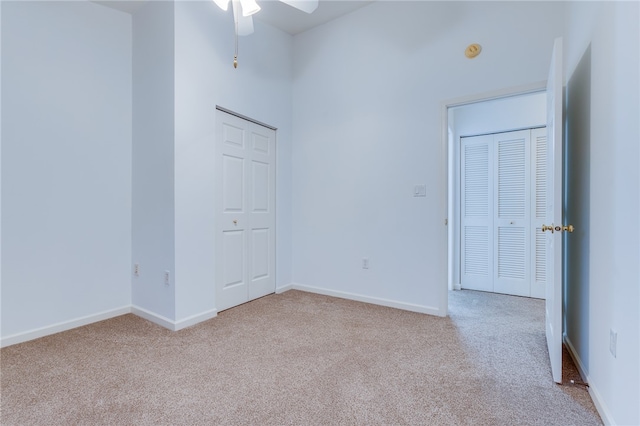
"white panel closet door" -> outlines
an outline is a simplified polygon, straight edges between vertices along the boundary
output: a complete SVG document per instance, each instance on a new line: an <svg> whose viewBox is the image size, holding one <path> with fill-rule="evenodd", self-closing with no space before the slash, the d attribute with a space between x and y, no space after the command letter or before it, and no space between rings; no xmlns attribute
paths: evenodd
<svg viewBox="0 0 640 426"><path fill-rule="evenodd" d="M271 293L275 291L275 131L221 111L216 111L216 153L215 163L216 171L215 196L216 204L215 229L216 308L220 311Z"/></svg>
<svg viewBox="0 0 640 426"><path fill-rule="evenodd" d="M275 131L253 123L248 124L252 124L250 134L250 166L248 172L250 182L248 194L248 200L250 219L249 254L250 258L248 264L249 279L248 299L252 300L275 292Z"/></svg>
<svg viewBox="0 0 640 426"><path fill-rule="evenodd" d="M526 130L499 134L494 136L495 157L494 202L495 209L494 222L494 292L523 296L530 296L530 166L530 131Z"/></svg>
<svg viewBox="0 0 640 426"><path fill-rule="evenodd" d="M461 196L461 286L466 289L493 291L492 273L493 263L493 205L492 201L493 167L493 135L461 138Z"/></svg>

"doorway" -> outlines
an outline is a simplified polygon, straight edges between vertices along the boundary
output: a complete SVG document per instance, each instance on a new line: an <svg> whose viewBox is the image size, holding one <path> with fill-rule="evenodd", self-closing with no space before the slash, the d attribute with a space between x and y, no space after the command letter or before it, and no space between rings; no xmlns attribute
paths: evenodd
<svg viewBox="0 0 640 426"><path fill-rule="evenodd" d="M544 157L537 154L544 152L546 113L546 95L541 85L452 102L446 106L446 128L448 135L448 189L449 245L449 289L473 289L540 298L544 298L544 259L543 240L535 208L541 209L539 201L544 189L540 164L544 164Z"/></svg>
<svg viewBox="0 0 640 426"><path fill-rule="evenodd" d="M275 129L219 108L216 112L215 189L216 210L215 219L215 247L216 307L218 312L275 292L275 165L276 133Z"/></svg>

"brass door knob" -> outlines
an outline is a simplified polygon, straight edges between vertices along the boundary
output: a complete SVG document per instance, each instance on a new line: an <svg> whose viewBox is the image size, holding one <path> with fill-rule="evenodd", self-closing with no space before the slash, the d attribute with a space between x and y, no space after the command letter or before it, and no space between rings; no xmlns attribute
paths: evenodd
<svg viewBox="0 0 640 426"><path fill-rule="evenodd" d="M554 226L553 224L548 226L543 224L541 228L542 232L551 231L549 232L554 233L554 231L561 232L566 232L573 233L575 229L573 225L559 226Z"/></svg>

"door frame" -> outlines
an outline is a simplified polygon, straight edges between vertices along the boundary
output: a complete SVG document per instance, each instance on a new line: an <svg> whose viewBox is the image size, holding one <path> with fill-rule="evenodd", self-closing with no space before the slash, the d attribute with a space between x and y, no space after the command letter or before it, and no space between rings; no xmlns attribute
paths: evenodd
<svg viewBox="0 0 640 426"><path fill-rule="evenodd" d="M441 160L443 165L441 178L443 183L441 204L443 213L445 228L443 246L447 255L447 262L445 279L441 286L441 292L440 303L443 316L448 316L448 292L453 289L453 269L454 265L453 252L455 231L460 227L455 220L457 212L453 201L455 196L455 190L453 186L456 181L452 173L456 170L453 166L455 143L448 130L449 122L448 117L449 109L456 107L516 96L525 95L545 91L547 83L545 80L529 84L482 93L441 101Z"/></svg>

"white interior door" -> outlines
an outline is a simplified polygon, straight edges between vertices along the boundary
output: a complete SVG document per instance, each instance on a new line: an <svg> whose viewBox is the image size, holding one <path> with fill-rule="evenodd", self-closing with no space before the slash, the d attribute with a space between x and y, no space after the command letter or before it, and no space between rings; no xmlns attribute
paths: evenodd
<svg viewBox="0 0 640 426"><path fill-rule="evenodd" d="M522 296L530 296L530 259L531 255L530 246L530 130L518 131L498 134L494 136L495 157L495 166L494 195L495 212L494 217L494 292Z"/></svg>
<svg viewBox="0 0 640 426"><path fill-rule="evenodd" d="M275 292L275 131L225 112L218 110L216 121L216 174L215 197L216 203L215 230L216 308L220 311Z"/></svg>
<svg viewBox="0 0 640 426"><path fill-rule="evenodd" d="M546 199L547 215L542 230L546 232L547 257L546 264L546 303L545 310L546 336L552 372L553 380L558 383L562 382L562 286L562 232L563 228L562 205L562 184L563 150L562 146L563 124L562 118L563 106L563 93L562 38L555 39L547 86L547 184Z"/></svg>
<svg viewBox="0 0 640 426"><path fill-rule="evenodd" d="M532 296L532 257L535 253L531 245L532 201L531 194L533 182L538 179L531 174L532 160L531 138L534 132L540 133L539 129L524 130L461 138L461 257L461 288L488 291L521 296Z"/></svg>
<svg viewBox="0 0 640 426"><path fill-rule="evenodd" d="M478 136L461 138L461 245L460 252L461 286L466 289L486 291L493 291L493 220L493 210L494 206L492 202L493 178L493 135Z"/></svg>

